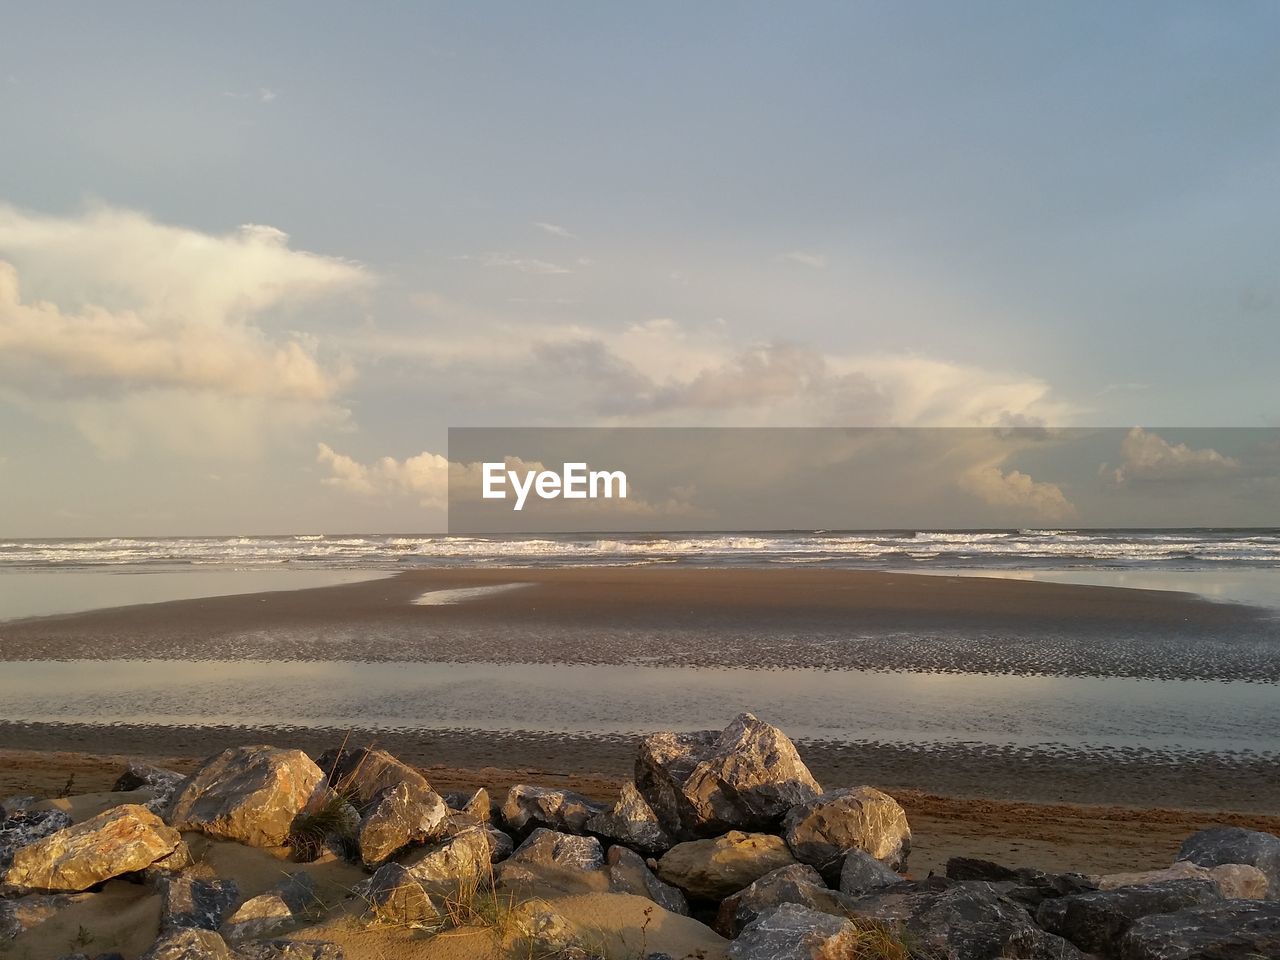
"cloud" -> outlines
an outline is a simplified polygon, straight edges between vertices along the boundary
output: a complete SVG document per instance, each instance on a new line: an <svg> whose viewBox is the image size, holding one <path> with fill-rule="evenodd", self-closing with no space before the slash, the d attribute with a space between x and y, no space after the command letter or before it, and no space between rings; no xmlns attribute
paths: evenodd
<svg viewBox="0 0 1280 960"><path fill-rule="evenodd" d="M781 255L781 260L817 269L825 269L828 265L828 257L823 254L801 250L794 250Z"/></svg>
<svg viewBox="0 0 1280 960"><path fill-rule="evenodd" d="M962 474L959 483L960 488L992 506L1026 512L1037 521L1060 522L1073 519L1078 512L1057 484L1045 481L1036 481L1028 474L1015 470L1004 471L998 465L987 463L975 467Z"/></svg>
<svg viewBox="0 0 1280 960"><path fill-rule="evenodd" d="M228 441L209 445L222 455L229 449L251 450L263 434L309 422L338 423L344 415L334 398L352 377L348 363L322 359L316 339L306 334L274 331L270 322L330 294L352 292L372 279L356 264L291 249L283 231L251 224L221 236L160 224L139 213L102 207L71 217L38 216L0 205L0 396L44 416L70 421L104 453L121 456L144 435L188 452L202 430Z"/></svg>
<svg viewBox="0 0 1280 960"><path fill-rule="evenodd" d="M1157 434L1135 426L1126 435L1121 445L1122 464L1111 472L1112 477L1117 484L1140 482L1196 481L1222 479L1237 474L1241 468L1240 462L1211 448L1193 449L1184 443L1171 444Z"/></svg>
<svg viewBox="0 0 1280 960"><path fill-rule="evenodd" d="M565 239L578 239L576 235L563 226L547 222L535 221L533 226L551 235Z"/></svg>
<svg viewBox="0 0 1280 960"><path fill-rule="evenodd" d="M364 496L411 496L425 507L445 508L448 498L449 464L445 457L426 451L400 461L388 455L365 465L347 455L338 453L325 443L318 443L316 461L331 472L322 482L349 492Z"/></svg>
<svg viewBox="0 0 1280 960"><path fill-rule="evenodd" d="M570 267L536 258L523 257L512 253L491 252L475 256L465 255L454 258L463 261L475 261L486 267L512 270L531 275L558 275L569 274L573 272Z"/></svg>

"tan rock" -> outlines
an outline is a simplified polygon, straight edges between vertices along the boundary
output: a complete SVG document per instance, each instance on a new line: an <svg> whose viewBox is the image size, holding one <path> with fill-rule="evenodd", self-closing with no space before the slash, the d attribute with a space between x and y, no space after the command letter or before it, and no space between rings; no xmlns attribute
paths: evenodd
<svg viewBox="0 0 1280 960"><path fill-rule="evenodd" d="M3 879L5 885L22 890L53 892L81 892L105 880L145 868L173 852L181 840L181 835L140 804L126 804L107 811L81 823L66 828L19 849Z"/></svg>
<svg viewBox="0 0 1280 960"><path fill-rule="evenodd" d="M797 862L783 839L772 835L732 831L720 837L677 844L659 860L657 873L662 881L682 889L691 897L720 900L748 886L766 874Z"/></svg>

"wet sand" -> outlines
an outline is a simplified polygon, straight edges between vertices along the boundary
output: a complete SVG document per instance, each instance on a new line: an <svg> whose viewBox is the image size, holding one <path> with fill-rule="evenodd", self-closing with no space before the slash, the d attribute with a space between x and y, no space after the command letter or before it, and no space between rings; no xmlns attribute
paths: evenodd
<svg viewBox="0 0 1280 960"><path fill-rule="evenodd" d="M409 571L389 579L317 589L158 603L0 624L0 650L4 659L230 659L584 663L816 668L1229 680L1280 682L1280 645L1274 620L1256 607L1211 602L1182 593L1036 582L839 570L681 569L650 567ZM526 589L498 591L456 604L420 605L413 602L426 591L466 589L510 583L531 584Z"/></svg>

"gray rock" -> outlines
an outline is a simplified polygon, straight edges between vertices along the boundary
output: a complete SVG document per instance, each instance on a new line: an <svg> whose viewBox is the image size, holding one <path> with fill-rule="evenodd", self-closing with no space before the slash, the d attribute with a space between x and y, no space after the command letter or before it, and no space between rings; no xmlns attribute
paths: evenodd
<svg viewBox="0 0 1280 960"><path fill-rule="evenodd" d="M800 758L793 744L781 731L745 712L720 733L704 732L690 734L662 733L645 738L640 745L636 763L635 784L667 832L677 839L711 836L733 829L754 830L773 829L791 807L820 795L821 788Z"/></svg>
<svg viewBox="0 0 1280 960"><path fill-rule="evenodd" d="M3 875L3 885L22 891L57 892L82 892L105 880L144 869L159 859L172 853L181 840L180 834L165 824L152 812L137 804L126 804L106 811L81 823L72 825L18 849L9 868Z"/></svg>
<svg viewBox="0 0 1280 960"><path fill-rule="evenodd" d="M746 887L770 872L797 863L782 838L766 834L732 831L720 837L680 843L667 852L658 862L658 876L665 882L679 888L692 898L720 900Z"/></svg>
<svg viewBox="0 0 1280 960"><path fill-rule="evenodd" d="M1223 902L1217 887L1210 879L1175 879L1143 886L1128 886L1109 891L1095 891L1047 900L1038 908L1035 921L1043 928L1067 939L1085 951L1113 955L1118 949L1120 939L1134 921L1149 915L1175 912L1189 907Z"/></svg>
<svg viewBox="0 0 1280 960"><path fill-rule="evenodd" d="M224 922L218 931L228 943L256 939L270 935L303 918L318 902L314 881L308 874L299 872L288 876L271 890L244 902Z"/></svg>
<svg viewBox="0 0 1280 960"><path fill-rule="evenodd" d="M492 842L486 829L479 825L405 856L403 862L409 871L429 892L442 894L450 892L460 884L471 882L477 878L489 875L491 869Z"/></svg>
<svg viewBox="0 0 1280 960"><path fill-rule="evenodd" d="M348 797L361 810L386 789L404 783L412 785L422 792L434 792L424 775L387 752L379 749L359 748L344 750L338 748L323 753L316 763L326 775L329 788L336 793Z"/></svg>
<svg viewBox="0 0 1280 960"><path fill-rule="evenodd" d="M1271 960L1280 956L1280 904L1272 901L1236 900L1176 912L1145 917L1133 923L1120 942L1119 960Z"/></svg>
<svg viewBox="0 0 1280 960"><path fill-rule="evenodd" d="M604 868L603 850L597 838L574 835L537 827L515 850L506 862L584 871L593 871Z"/></svg>
<svg viewBox="0 0 1280 960"><path fill-rule="evenodd" d="M620 797L613 807L590 818L585 825L586 831L600 837L609 843L620 844L648 855L660 855L675 843L660 823L655 813L633 784L627 783L622 786Z"/></svg>
<svg viewBox="0 0 1280 960"><path fill-rule="evenodd" d="M239 886L232 880L199 877L183 874L177 874L161 878L156 885L161 897L161 932L168 932L177 928L194 928L216 931L240 901Z"/></svg>
<svg viewBox="0 0 1280 960"><path fill-rule="evenodd" d="M610 891L646 897L670 912L687 916L689 912L688 902L683 892L675 887L662 882L649 868L641 856L627 847L616 845L609 848L606 858L609 875Z"/></svg>
<svg viewBox="0 0 1280 960"><path fill-rule="evenodd" d="M1268 900L1280 900L1280 837L1268 833L1235 827L1216 827L1200 831L1186 840L1180 849L1177 859L1208 867L1230 864L1243 864L1255 867L1262 871L1268 879Z"/></svg>
<svg viewBox="0 0 1280 960"><path fill-rule="evenodd" d="M366 866L371 868L382 864L394 854L411 843L421 843L443 836L443 823L449 811L444 800L432 790L406 780L381 790L368 805L357 829L357 836L361 859Z"/></svg>
<svg viewBox="0 0 1280 960"><path fill-rule="evenodd" d="M240 944L236 948L236 960L344 960L343 950L336 944L326 941L296 940L257 940Z"/></svg>
<svg viewBox="0 0 1280 960"><path fill-rule="evenodd" d="M159 937L147 952L139 960L235 960L232 951L217 933L193 928L180 928Z"/></svg>
<svg viewBox="0 0 1280 960"><path fill-rule="evenodd" d="M39 802L41 798L31 795L16 795L7 798L0 803L0 821L10 818L15 814L26 811L32 806Z"/></svg>
<svg viewBox="0 0 1280 960"><path fill-rule="evenodd" d="M843 893L851 895L862 895L903 881L903 877L863 850L852 850L845 856L839 875L839 890Z"/></svg>
<svg viewBox="0 0 1280 960"><path fill-rule="evenodd" d="M55 894L53 895L31 895L15 899L0 899L0 941L13 939L26 931L38 926L61 910L93 896L93 894Z"/></svg>
<svg viewBox="0 0 1280 960"><path fill-rule="evenodd" d="M538 828L544 828L563 833L582 834L589 820L606 810L602 805L572 791L543 788L519 783L511 788L501 808L502 819L509 830L519 836Z"/></svg>
<svg viewBox="0 0 1280 960"><path fill-rule="evenodd" d="M377 870L367 885L365 893L370 912L377 921L395 925L419 925L439 921L441 912L422 884L409 869L398 863L388 863Z"/></svg>
<svg viewBox="0 0 1280 960"><path fill-rule="evenodd" d="M313 798L324 778L319 768L301 751L277 749L267 746L248 746L228 749L209 759L180 786L167 813L168 822L176 829L197 831L218 838L238 841L253 846L279 846L284 844L295 819Z"/></svg>
<svg viewBox="0 0 1280 960"><path fill-rule="evenodd" d="M490 862L495 864L505 860L514 852L515 846L513 839L507 833L485 824L483 827L488 837L490 844Z"/></svg>
<svg viewBox="0 0 1280 960"><path fill-rule="evenodd" d="M824 956L839 956L835 949L842 939L854 931L854 926L847 920L798 905L787 903L767 909L746 926L728 948L729 960L811 960L820 953Z"/></svg>
<svg viewBox="0 0 1280 960"><path fill-rule="evenodd" d="M954 960L993 960L997 958L1016 957L1031 960L1084 960L1083 955L1070 943L1037 927L1021 905L996 891L991 884L973 881L957 882L934 878L914 884L901 884L853 899L848 908L851 917L876 920L901 929L903 937L922 953Z"/></svg>
<svg viewBox="0 0 1280 960"><path fill-rule="evenodd" d="M861 786L826 793L793 807L786 815L784 826L787 842L796 859L815 866L828 882L838 882L845 856L850 850L861 850L895 870L904 869L910 848L911 834L904 810L893 798L871 787Z"/></svg>
<svg viewBox="0 0 1280 960"><path fill-rule="evenodd" d="M72 825L72 819L66 812L56 810L31 811L23 809L8 813L0 823L0 871L8 868L12 863L17 850Z"/></svg>
<svg viewBox="0 0 1280 960"><path fill-rule="evenodd" d="M1034 868L1010 868L989 861L971 858L951 858L946 864L946 876L950 879L962 881L977 880L991 883L996 891L1022 905L1033 915L1044 900L1097 890L1098 886L1093 880L1078 874L1050 874Z"/></svg>
<svg viewBox="0 0 1280 960"><path fill-rule="evenodd" d="M143 805L162 817L178 788L186 778L182 774L137 761L129 761L125 769L112 787L113 792L127 792L145 788L152 793L152 799Z"/></svg>
<svg viewBox="0 0 1280 960"><path fill-rule="evenodd" d="M782 904L796 904L822 913L840 915L846 897L824 885L820 875L812 866L805 864L792 864L769 873L721 902L715 925L718 932L730 939L737 937L749 924L766 911Z"/></svg>

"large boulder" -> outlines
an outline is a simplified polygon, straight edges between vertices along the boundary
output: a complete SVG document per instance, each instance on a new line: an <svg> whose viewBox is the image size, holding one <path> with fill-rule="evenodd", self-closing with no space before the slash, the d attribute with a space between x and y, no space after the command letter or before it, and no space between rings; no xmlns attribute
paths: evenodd
<svg viewBox="0 0 1280 960"><path fill-rule="evenodd" d="M365 748L344 749L335 748L318 757L317 764L327 777L327 784L332 791L347 798L358 808L363 808L385 790L403 783L409 784L424 792L431 792L431 787L424 775L387 752L379 749Z"/></svg>
<svg viewBox="0 0 1280 960"><path fill-rule="evenodd" d="M862 895L903 881L902 877L866 852L860 849L850 851L845 857L839 873L838 887L841 892L850 895Z"/></svg>
<svg viewBox="0 0 1280 960"><path fill-rule="evenodd" d="M749 923L728 947L729 960L813 960L818 957L841 957L841 945L855 930L854 925L848 920L796 904L786 903L767 909ZM846 956L857 957L850 949Z"/></svg>
<svg viewBox="0 0 1280 960"><path fill-rule="evenodd" d="M60 810L15 810L0 820L0 871L10 866L17 851L22 848L72 825L72 817Z"/></svg>
<svg viewBox="0 0 1280 960"><path fill-rule="evenodd" d="M797 860L815 866L831 884L837 882L846 856L851 850L860 850L897 871L904 868L910 848L911 834L905 811L892 797L868 785L825 793L793 807L786 815L784 826L787 843Z"/></svg>
<svg viewBox="0 0 1280 960"><path fill-rule="evenodd" d="M96 895L83 893L74 894L30 895L14 899L0 899L0 941L11 940L46 921L65 908Z"/></svg>
<svg viewBox="0 0 1280 960"><path fill-rule="evenodd" d="M357 837L361 859L366 866L372 868L383 863L399 850L412 843L422 843L443 835L448 808L443 799L430 789L409 781L402 781L381 791L369 804L357 828Z"/></svg>
<svg viewBox="0 0 1280 960"><path fill-rule="evenodd" d="M537 828L544 828L563 833L580 834L585 832L588 821L606 811L604 806L572 791L544 788L518 783L510 789L501 808L501 816L507 827L516 835L523 835Z"/></svg>
<svg viewBox="0 0 1280 960"><path fill-rule="evenodd" d="M722 901L718 912L715 926L718 932L730 939L738 936L749 924L766 911L781 904L797 904L819 912L837 915L841 914L843 898L841 894L827 887L816 870L808 864L792 864L769 873Z"/></svg>
<svg viewBox="0 0 1280 960"><path fill-rule="evenodd" d="M234 880L195 876L183 872L160 878L156 885L161 897L161 932L167 932L179 928L192 928L216 931L240 901L240 891Z"/></svg>
<svg viewBox="0 0 1280 960"><path fill-rule="evenodd" d="M642 896L652 900L669 912L684 915L690 914L687 898L678 888L663 882L653 873L640 855L625 846L614 845L607 851L606 860L608 871L610 892Z"/></svg>
<svg viewBox="0 0 1280 960"><path fill-rule="evenodd" d="M504 863L587 871L601 870L604 865L603 851L597 838L574 835L537 827Z"/></svg>
<svg viewBox="0 0 1280 960"><path fill-rule="evenodd" d="M946 877L951 880L988 882L1000 894L1020 903L1032 916L1045 900L1097 890L1098 886L1091 878L1072 873L1052 874L1033 868L1011 868L984 859L957 857L947 860Z"/></svg>
<svg viewBox="0 0 1280 960"><path fill-rule="evenodd" d="M284 843L296 818L313 798L325 777L319 768L300 750L277 749L267 746L248 746L228 749L209 759L180 786L167 813L168 822L176 829L197 831L213 837L238 841L253 846L279 846Z"/></svg>
<svg viewBox="0 0 1280 960"><path fill-rule="evenodd" d="M720 837L679 843L667 852L658 862L658 876L665 882L679 888L691 897L714 900L721 900L749 885L770 872L797 863L782 838L766 834L732 831Z"/></svg>
<svg viewBox="0 0 1280 960"><path fill-rule="evenodd" d="M1101 875L1089 878L1098 889L1107 890L1130 886L1138 886L1180 879L1208 879L1214 882L1224 899L1266 899L1270 888L1266 874L1254 866L1242 864L1223 864L1213 867L1206 867L1186 861L1177 861L1172 866L1162 869Z"/></svg>
<svg viewBox="0 0 1280 960"><path fill-rule="evenodd" d="M19 890L51 892L81 892L103 881L145 868L157 860L172 853L181 840L181 835L140 804L126 804L106 811L81 823L63 829L15 851L12 864L3 876L3 885Z"/></svg>
<svg viewBox="0 0 1280 960"><path fill-rule="evenodd" d="M450 893L459 885L473 882L478 878L489 875L491 869L492 843L487 828L475 826L437 843L430 845L405 857L402 862L416 880L432 893Z"/></svg>
<svg viewBox="0 0 1280 960"><path fill-rule="evenodd" d="M791 807L821 794L821 788L800 758L794 744L781 731L746 712L718 734L710 731L690 734L662 733L647 737L639 745L634 782L668 833L679 838L712 836L732 829L761 830L774 828Z"/></svg>
<svg viewBox="0 0 1280 960"><path fill-rule="evenodd" d="M419 879L405 866L393 862L385 865L377 870L365 888L368 912L378 921L399 926L421 924L435 920L440 917L440 910Z"/></svg>
<svg viewBox="0 0 1280 960"><path fill-rule="evenodd" d="M1249 900L1237 900L1142 918L1133 923L1120 942L1119 960L1271 960L1280 956L1280 903Z"/></svg>
<svg viewBox="0 0 1280 960"><path fill-rule="evenodd" d="M855 918L876 920L902 930L902 937L925 955L943 957L949 960L994 960L998 958L1015 957L1031 960L1084 960L1083 955L1070 943L1037 927L1022 905L1002 895L989 884L982 882L956 882L934 878L914 884L901 884L854 899L848 905L849 915Z"/></svg>
<svg viewBox="0 0 1280 960"><path fill-rule="evenodd" d="M648 855L660 855L672 846L674 841L662 826L653 810L633 784L626 783L622 786L619 800L609 809L593 816L585 823L585 830L612 844L620 844Z"/></svg>
<svg viewBox="0 0 1280 960"><path fill-rule="evenodd" d="M232 943L261 938L274 933L302 918L316 907L318 899L314 880L307 874L299 872L288 876L269 891L245 901L222 923L219 932L226 941Z"/></svg>
<svg viewBox="0 0 1280 960"><path fill-rule="evenodd" d="M1149 915L1175 912L1182 909L1223 901L1218 889L1210 879L1175 879L1143 886L1128 886L1109 891L1094 891L1043 901L1036 914L1036 921L1042 928L1067 939L1085 951L1111 955L1116 952L1121 937L1136 920Z"/></svg>
<svg viewBox="0 0 1280 960"><path fill-rule="evenodd" d="M1263 872L1268 880L1268 899L1280 901L1280 837L1268 833L1236 827L1216 827L1200 831L1189 838L1182 844L1177 859L1208 867L1230 864L1242 864L1254 866Z"/></svg>

